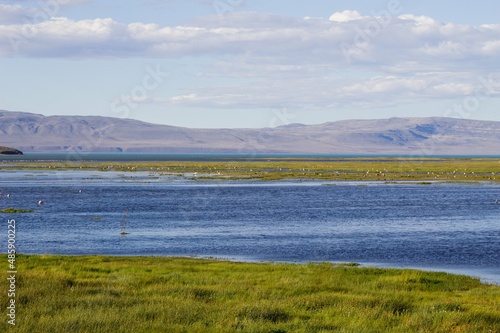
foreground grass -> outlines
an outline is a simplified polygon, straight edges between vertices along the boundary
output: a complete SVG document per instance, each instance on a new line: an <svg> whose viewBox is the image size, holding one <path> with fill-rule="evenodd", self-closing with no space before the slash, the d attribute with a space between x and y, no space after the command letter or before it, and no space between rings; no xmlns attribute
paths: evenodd
<svg viewBox="0 0 500 333"><path fill-rule="evenodd" d="M17 321L15 328L8 326L5 314L0 323L0 332L209 332L418 332L500 332L500 287L481 284L478 279L450 274L404 270L365 268L327 264L304 264L240 263L182 258L128 257L108 257L18 256L16 289ZM4 314L7 306L7 283L0 283L0 304ZM5 254L1 259L7 262Z"/></svg>

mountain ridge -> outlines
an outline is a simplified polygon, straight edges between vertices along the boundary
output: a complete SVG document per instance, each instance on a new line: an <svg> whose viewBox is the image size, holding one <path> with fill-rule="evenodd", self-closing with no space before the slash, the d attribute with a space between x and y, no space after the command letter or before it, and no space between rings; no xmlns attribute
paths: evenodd
<svg viewBox="0 0 500 333"><path fill-rule="evenodd" d="M0 145L11 147L27 152L121 152L144 153L265 153L330 154L360 154L449 155L500 155L500 122L437 117L417 118L397 118L362 120L343 120L314 125L296 124L288 124L272 128L204 129L197 129L149 123L137 120L96 116L44 116L40 114L6 111L0 110Z"/></svg>

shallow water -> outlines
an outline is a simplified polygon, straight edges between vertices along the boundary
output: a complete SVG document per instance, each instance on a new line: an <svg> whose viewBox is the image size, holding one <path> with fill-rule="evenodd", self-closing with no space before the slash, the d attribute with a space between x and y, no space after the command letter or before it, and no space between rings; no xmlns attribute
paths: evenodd
<svg viewBox="0 0 500 333"><path fill-rule="evenodd" d="M371 182L309 182L291 181L269 182L198 182L179 177L143 173L68 171L5 171L0 174L0 189L4 195L0 200L0 208L11 207L36 209L35 213L10 215L4 214L3 219L16 218L18 253L207 256L254 261L316 261L355 262L378 266L420 268L449 271L479 276L486 282L500 283L500 204L494 204L500 197L500 186L493 184L444 184L422 185L408 183L386 184ZM119 235L124 221L128 235ZM0 240L3 244L7 244L6 230ZM45 205L37 206L38 200L43 200Z"/></svg>

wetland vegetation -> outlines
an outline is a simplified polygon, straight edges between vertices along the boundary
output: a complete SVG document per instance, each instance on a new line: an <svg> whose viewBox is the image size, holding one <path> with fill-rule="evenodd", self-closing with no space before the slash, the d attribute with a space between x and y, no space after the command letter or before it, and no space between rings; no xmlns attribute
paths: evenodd
<svg viewBox="0 0 500 333"><path fill-rule="evenodd" d="M35 211L30 209L12 208L5 208L0 210L0 213L12 214L19 213L31 213Z"/></svg>
<svg viewBox="0 0 500 333"><path fill-rule="evenodd" d="M275 263L243 263L191 258L75 256L33 256L19 255L17 259L18 273L16 302L17 308L16 332L208 332L357 332L497 332L500 325L500 286L480 284L479 279L446 273L360 267L352 264L311 263L307 264ZM8 324L5 319L0 322L0 331L6 332ZM0 294L6 295L7 283L1 283ZM3 309L7 307L7 298L3 297L0 302ZM1 259L7 262L5 254Z"/></svg>
<svg viewBox="0 0 500 333"><path fill-rule="evenodd" d="M87 161L19 162L5 161L0 165L1 169L46 170L87 170L133 172L143 171L151 173L151 177L158 177L162 175L188 175L195 180L263 180L267 181L289 179L340 180L399 181L427 181L466 182L481 181L496 182L500 181L500 159L496 158L377 158L318 158L313 160L297 158L284 158L268 160L264 159L255 159L247 161L192 161L140 162L93 162Z"/></svg>

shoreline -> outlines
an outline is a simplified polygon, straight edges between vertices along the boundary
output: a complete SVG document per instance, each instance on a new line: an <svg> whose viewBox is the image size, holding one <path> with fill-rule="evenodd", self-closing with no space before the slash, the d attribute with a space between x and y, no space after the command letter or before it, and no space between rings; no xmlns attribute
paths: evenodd
<svg viewBox="0 0 500 333"><path fill-rule="evenodd" d="M370 268L375 268L385 270L394 270L401 271L410 270L419 272L438 273L444 273L459 276L466 276L473 279L479 279L480 283L486 285L500 286L500 274L481 274L481 272L487 272L493 268L484 269L480 268L452 267L442 267L398 264L369 262L347 261L334 261L326 260L322 261L312 260L297 261L281 260L266 260L254 258L249 258L241 256L207 255L173 255L121 254L74 254L40 253L18 253L19 255L26 256L43 257L47 256L52 257L70 257L80 258L90 257L99 258L103 257L116 258L132 258L136 259L141 258L186 259L192 259L208 261L212 261L248 264L292 264L297 265L320 264L329 264L349 267Z"/></svg>
<svg viewBox="0 0 500 333"><path fill-rule="evenodd" d="M302 261L274 260L270 261L266 260L247 258L240 256L201 255L183 256L165 256L159 255L154 257L182 258L193 259L225 261L239 263L259 263L266 264L277 263L302 265L327 263L331 264L364 268L373 268L403 270L413 270L421 272L427 272L446 273L456 275L466 276L479 279L483 284L500 286L500 268L498 274L474 274L473 272L479 273L486 270L481 268L451 267L419 266L420 265L410 266L399 264L368 262L348 261L331 261L327 260L323 261L308 260ZM135 257L138 255L127 255L125 257Z"/></svg>
<svg viewBox="0 0 500 333"><path fill-rule="evenodd" d="M56 257L77 258L89 258L140 259L146 258L163 260L167 259L178 260L197 260L209 262L213 262L241 264L261 264L265 265L274 264L290 264L295 265L324 264L330 264L336 267L356 267L360 268L402 271L412 271L424 273L441 273L459 276L464 276L473 279L478 279L482 285L500 286L500 275L495 275L494 281L492 275L488 278L475 274L470 274L484 269L464 268L452 267L446 268L422 266L408 266L400 264L348 261L306 261L268 260L256 259L232 256L210 255L150 255L120 254L116 255L110 254L75 254L37 253L16 253L17 256L24 257L38 257L42 258L47 257L58 258ZM1 256L7 256L3 252Z"/></svg>

